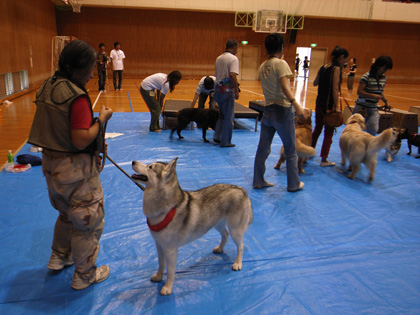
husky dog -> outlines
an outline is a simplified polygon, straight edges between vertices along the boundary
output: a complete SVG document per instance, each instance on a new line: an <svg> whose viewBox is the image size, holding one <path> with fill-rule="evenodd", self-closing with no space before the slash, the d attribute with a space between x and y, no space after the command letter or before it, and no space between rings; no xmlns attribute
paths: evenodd
<svg viewBox="0 0 420 315"><path fill-rule="evenodd" d="M167 282L160 291L161 295L168 295L172 293L176 267L178 248L204 235L213 227L221 233L221 243L213 249L213 253L222 253L229 237L229 231L237 247L237 255L231 269L237 271L242 269L243 241L244 233L253 220L252 204L245 190L241 187L227 184L217 184L195 191L183 191L178 183L176 171L177 157L169 163L157 162L147 165L137 161L132 161L132 167L136 174L132 174L132 178L145 184L143 200L143 210L156 245L158 256L159 266L158 271L150 277L152 282L160 282L165 272L165 265L167 265Z"/></svg>
<svg viewBox="0 0 420 315"><path fill-rule="evenodd" d="M391 162L394 156L397 155L401 147L402 134L404 133L404 129L393 127L392 130L393 135L392 137L393 141L385 148L386 152L386 154L387 162Z"/></svg>
<svg viewBox="0 0 420 315"><path fill-rule="evenodd" d="M206 132L209 127L215 130L217 121L219 117L219 112L215 110L196 108L186 108L178 111L177 122L177 127L173 128L170 135L170 139L172 136L176 129L179 139L185 138L181 136L181 132L190 122L194 121L197 123L198 127L202 128L202 135L204 142L210 142L206 138Z"/></svg>
<svg viewBox="0 0 420 315"><path fill-rule="evenodd" d="M368 180L371 181L374 179L377 160L377 153L389 145L393 140L393 132L392 128L387 129L377 136L373 136L363 131L366 127L363 116L359 114L354 114L348 118L346 125L339 139L339 144L340 146L342 159L341 164L345 165L348 158L350 162L349 171L352 171L347 177L353 180L360 168L360 164L363 162L370 172Z"/></svg>
<svg viewBox="0 0 420 315"><path fill-rule="evenodd" d="M309 157L315 156L316 152L314 148L311 147L312 137L312 122L311 120L312 110L308 108L303 109L308 113L309 117L306 119L299 117L296 118L296 125L295 129L296 137L296 150L298 157L298 165L299 173L305 173L305 170L303 168L303 164L306 163ZM280 157L277 163L274 168L279 170L281 165L286 159L284 149L282 145L280 152Z"/></svg>

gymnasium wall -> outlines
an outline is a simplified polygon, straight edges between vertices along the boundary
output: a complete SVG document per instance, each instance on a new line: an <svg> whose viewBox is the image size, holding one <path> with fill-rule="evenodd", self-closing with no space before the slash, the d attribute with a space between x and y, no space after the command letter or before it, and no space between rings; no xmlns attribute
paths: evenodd
<svg viewBox="0 0 420 315"><path fill-rule="evenodd" d="M100 42L105 42L108 52L112 49L114 41L119 40L127 56L126 63L126 76L141 77L157 72L168 72L175 69L181 70L185 77L198 77L213 73L215 59L224 49L225 42L230 38L235 38L239 41L246 40L252 45L261 45L261 62L265 57L263 42L266 34L253 32L250 28L234 27L234 13L206 12L82 7L82 12L78 14L68 11L55 10L54 4L48 0L19 1L11 0L2 0L0 4L0 19L2 58L0 65L0 73L13 72L28 69L30 86L38 86L50 75L51 61L51 40L54 35L72 35L87 41L96 48ZM420 37L420 24L377 22L312 18L305 18L303 30L297 31L296 44L286 44L285 58L293 68L296 47L302 46L307 47L311 43L317 43L318 47L327 47L329 52L337 44L347 48L352 56L356 56L359 69L359 75L368 70L372 59L382 54L388 54L394 59L394 69L388 74L389 82L401 82L420 83L420 59L416 58ZM287 43L290 32L285 35ZM32 49L32 68L30 61Z"/></svg>
<svg viewBox="0 0 420 315"><path fill-rule="evenodd" d="M229 38L235 38L239 41L246 40L252 45L261 45L261 61L265 58L264 39L267 34L253 32L250 28L234 27L234 13L228 13L111 8L82 7L82 11L79 15L69 11L56 11L58 35L72 35L85 40L96 48L100 42L104 42L108 52L113 48L114 41L120 41L127 58L125 64L127 76L144 76L159 72L167 73L176 69L180 70L185 77L200 77L214 72L214 60L224 49L224 45ZM420 59L415 57L420 40L420 24L415 24L346 20L311 18L305 18L304 29L298 31L295 44L287 44L285 58L292 67L296 48L300 46L308 47L312 43L317 43L318 47L327 47L329 53L337 44L348 49L351 55L356 57L360 75L369 69L373 58L385 53L394 59L394 69L388 74L389 82L403 82L420 83ZM287 42L290 34L289 30L285 37Z"/></svg>
<svg viewBox="0 0 420 315"><path fill-rule="evenodd" d="M173 10L183 11L187 10L221 12L255 12L261 10L274 10L281 11L289 15L347 19L406 22L420 23L420 6L412 0L411 3L402 3L409 1L395 0L391 2L380 0L269 0L214 0L210 1L204 0L135 0L83 0L83 6L126 7L148 9L154 9L167 8ZM62 2L62 0L52 0L50 1Z"/></svg>
<svg viewBox="0 0 420 315"><path fill-rule="evenodd" d="M28 70L29 81L30 87L34 86L38 86L50 75L51 63L51 43L52 37L57 35L55 13L55 6L51 1L41 0L22 1L10 0L2 0L0 3L0 27L1 31L0 42L2 49L0 67L0 73L14 72L24 70Z"/></svg>

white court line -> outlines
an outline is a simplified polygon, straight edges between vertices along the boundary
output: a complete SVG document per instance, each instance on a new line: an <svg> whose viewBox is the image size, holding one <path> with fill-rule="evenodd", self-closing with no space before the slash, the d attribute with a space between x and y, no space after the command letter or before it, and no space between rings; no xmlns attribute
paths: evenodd
<svg viewBox="0 0 420 315"><path fill-rule="evenodd" d="M258 93L248 90L241 88L241 91L245 91L250 93L258 95L263 97L265 95Z"/></svg>
<svg viewBox="0 0 420 315"><path fill-rule="evenodd" d="M397 98L409 100L416 101L420 101L419 99L406 98L406 97L397 96L386 93L385 92L386 96L390 97L389 96Z"/></svg>

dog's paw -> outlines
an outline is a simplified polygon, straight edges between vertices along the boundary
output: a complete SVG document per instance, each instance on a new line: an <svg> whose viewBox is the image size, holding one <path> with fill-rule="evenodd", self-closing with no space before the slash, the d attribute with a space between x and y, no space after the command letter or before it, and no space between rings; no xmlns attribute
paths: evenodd
<svg viewBox="0 0 420 315"><path fill-rule="evenodd" d="M354 179L354 175L351 173L347 175L347 179L348 178L353 180Z"/></svg>
<svg viewBox="0 0 420 315"><path fill-rule="evenodd" d="M280 169L280 165L282 165L278 163L274 166L274 170L275 169L279 170Z"/></svg>
<svg viewBox="0 0 420 315"><path fill-rule="evenodd" d="M305 170L304 169L300 169L299 172L299 173L304 174L305 174Z"/></svg>
<svg viewBox="0 0 420 315"><path fill-rule="evenodd" d="M389 164L392 160L392 157L390 156L387 157L387 161Z"/></svg>
<svg viewBox="0 0 420 315"><path fill-rule="evenodd" d="M160 294L165 296L168 295L172 294L172 292L173 288L165 285L162 289L161 288Z"/></svg>
<svg viewBox="0 0 420 315"><path fill-rule="evenodd" d="M242 268L242 264L236 263L235 262L232 266L232 270L236 271L240 271Z"/></svg>
<svg viewBox="0 0 420 315"><path fill-rule="evenodd" d="M156 273L152 275L150 279L152 282L160 282L162 280L162 276L157 273Z"/></svg>
<svg viewBox="0 0 420 315"><path fill-rule="evenodd" d="M207 143L210 141L206 139L205 140L204 138L204 142Z"/></svg>
<svg viewBox="0 0 420 315"><path fill-rule="evenodd" d="M222 249L218 246L214 248L213 249L213 253L219 254L223 253L223 249Z"/></svg>

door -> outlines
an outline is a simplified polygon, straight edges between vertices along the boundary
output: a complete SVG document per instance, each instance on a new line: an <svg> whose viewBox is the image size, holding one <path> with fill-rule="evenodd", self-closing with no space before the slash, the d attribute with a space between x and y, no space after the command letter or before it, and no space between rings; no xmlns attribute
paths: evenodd
<svg viewBox="0 0 420 315"><path fill-rule="evenodd" d="M310 67L309 76L308 80L312 82L314 81L318 72L318 71L322 65L326 64L327 60L327 49L325 48L312 48L310 62Z"/></svg>
<svg viewBox="0 0 420 315"><path fill-rule="evenodd" d="M261 46L257 45L243 45L238 48L237 56L239 60L239 80L252 80L254 81L259 79L259 74L258 72L260 64L260 60Z"/></svg>

